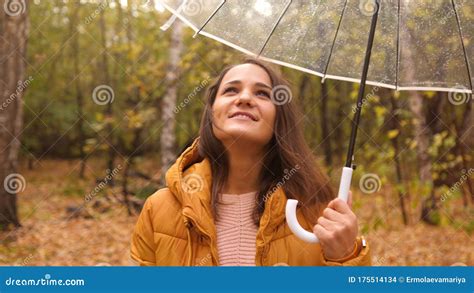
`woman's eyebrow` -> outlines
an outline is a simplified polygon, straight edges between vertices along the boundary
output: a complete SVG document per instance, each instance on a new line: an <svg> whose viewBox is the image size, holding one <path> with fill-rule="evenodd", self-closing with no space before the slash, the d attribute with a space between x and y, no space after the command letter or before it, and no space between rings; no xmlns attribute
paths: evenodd
<svg viewBox="0 0 474 293"><path fill-rule="evenodd" d="M266 88L271 90L273 88L268 85L264 83L260 82L256 82L255 85L255 86L262 87ZM239 80L231 80L233 81L226 82L225 85L232 84L241 84L243 83Z"/></svg>
<svg viewBox="0 0 474 293"><path fill-rule="evenodd" d="M258 82L254 84L257 86L258 86L266 88L271 90L273 88L264 83Z"/></svg>
<svg viewBox="0 0 474 293"><path fill-rule="evenodd" d="M243 83L239 80L233 80L231 81L230 81L224 84L227 84L225 85L230 84L239 84Z"/></svg>

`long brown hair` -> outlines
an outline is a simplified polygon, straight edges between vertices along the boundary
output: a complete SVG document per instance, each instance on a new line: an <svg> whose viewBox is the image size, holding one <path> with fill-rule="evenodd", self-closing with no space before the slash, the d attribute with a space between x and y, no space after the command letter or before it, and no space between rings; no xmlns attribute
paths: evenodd
<svg viewBox="0 0 474 293"><path fill-rule="evenodd" d="M314 225L322 209L327 203L335 197L333 190L328 177L320 169L311 150L308 146L303 135L303 127L299 127L298 117L302 117L299 108L294 101L276 104L276 116L273 136L267 146L267 151L263 161L264 167L259 175L261 184L256 197L257 204L254 213L254 223L258 226L265 207L265 202L274 190L278 187L282 187L287 197L297 199L302 205L304 215ZM225 147L214 135L212 127L213 114L212 109L219 87L226 73L235 66L242 64L254 64L265 70L269 76L273 87L285 86L289 88L289 84L283 77L280 71L264 61L253 58L247 58L243 62L226 67L219 75L213 84L208 87L206 95L207 99L200 125L200 138L199 149L200 155L208 158L211 163L212 174L211 205L214 218L217 219L218 215L217 205L219 201L219 196L228 176L229 163Z"/></svg>

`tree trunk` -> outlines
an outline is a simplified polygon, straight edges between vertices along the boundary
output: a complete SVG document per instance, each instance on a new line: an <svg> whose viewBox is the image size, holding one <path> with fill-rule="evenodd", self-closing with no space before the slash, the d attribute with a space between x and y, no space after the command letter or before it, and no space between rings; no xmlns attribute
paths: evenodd
<svg viewBox="0 0 474 293"><path fill-rule="evenodd" d="M422 206L422 219L429 222L431 221L427 217L432 210L436 209L436 201L433 188L432 169L432 164L428 152L430 137L429 129L426 123L425 116L423 112L423 97L420 92L412 91L409 97L409 107L412 113L414 120L413 124L414 130L414 139L416 142L416 149L418 161L418 168L419 178L423 184L425 184L429 189L430 196L424 200Z"/></svg>
<svg viewBox="0 0 474 293"><path fill-rule="evenodd" d="M394 148L394 157L397 180L398 185L405 187L405 183L403 177L403 171L402 173L400 158L399 135L394 136L396 137L391 138L392 147ZM391 110L391 130L398 130L398 135L401 131L400 123L398 119L398 112L399 108L395 97L392 92L387 91L387 95L390 95L391 105L392 105ZM402 218L404 225L408 225L409 222L408 215L406 208L405 199L405 194L398 187L398 194L401 212L402 214Z"/></svg>
<svg viewBox="0 0 474 293"><path fill-rule="evenodd" d="M459 144L461 145L461 149L464 168L466 169L466 172L470 172L467 166L472 166L473 159L471 155L469 160L469 162L465 153L465 145L470 149L474 149L474 112L472 109L472 103L474 99L474 95L470 95L470 99L469 99L463 116L463 120L461 124L461 128L459 130ZM468 177L467 181L470 194L471 198L471 203L474 204L474 192L471 179L472 178Z"/></svg>
<svg viewBox="0 0 474 293"><path fill-rule="evenodd" d="M466 109L463 116L462 128L461 129L462 132L460 136L461 138L461 142L463 143L471 149L474 149L474 111L472 111L472 103L474 103L474 97L472 94L466 105Z"/></svg>
<svg viewBox="0 0 474 293"><path fill-rule="evenodd" d="M132 148L127 157L124 163L125 164L122 185L122 192L124 201L124 205L126 206L129 217L132 213L129 196L130 192L128 189L128 183L129 175L134 166L135 157L136 151L139 148L141 139L140 139L143 128L136 128L133 133L133 137Z"/></svg>
<svg viewBox="0 0 474 293"><path fill-rule="evenodd" d="M456 138L456 153L461 157L462 167L467 173L471 169L468 167L470 164L467 157L466 152L465 142L462 142L468 127L473 128L466 123L470 116L472 111L472 106L469 101L466 107L466 109L464 112L463 119L459 125L456 120L456 112L454 108L459 106L455 105L451 105L452 110L450 111L452 123L454 127L454 130ZM470 176L467 176L466 182L468 191L470 195L471 202L474 204L474 188L472 184ZM463 195L463 204L466 208L468 205L468 198L466 194L464 188L461 191Z"/></svg>
<svg viewBox="0 0 474 293"><path fill-rule="evenodd" d="M334 100L337 104L337 110L335 115L335 119L332 119L331 124L331 129L334 129L333 137L338 138L344 137L345 138L349 137L344 131L344 127L341 127L341 122L342 124L348 114L344 110L346 107L347 103L350 103L350 97L349 97L352 85L348 82L344 82L336 81L337 96L341 97ZM333 150L335 157L338 158L345 156L347 149L347 144L335 142Z"/></svg>
<svg viewBox="0 0 474 293"><path fill-rule="evenodd" d="M164 182L164 177L167 170L175 159L175 150L176 148L175 143L176 139L175 130L175 110L177 99L177 95L178 87L177 82L178 78L178 69L181 53L183 49L182 32L183 27L181 21L175 21L171 34L170 55L169 59L170 61L166 76L166 84L167 88L162 105L162 130L160 139L161 153L161 181Z"/></svg>
<svg viewBox="0 0 474 293"><path fill-rule="evenodd" d="M12 227L21 227L17 212L17 193L23 191L26 187L26 182L21 174L17 174L18 160L18 155L20 147L20 132L23 125L23 116L22 99L29 80L31 83L32 77L25 81L27 36L28 32L28 22L27 1L21 3L16 8L7 6L4 0L0 0L0 52L0 141L0 230L6 230Z"/></svg>
<svg viewBox="0 0 474 293"><path fill-rule="evenodd" d="M113 146L114 144L113 126L112 124L113 118L112 99L106 104L105 113L105 117L106 125L105 129L106 133L104 138L107 145L108 155L107 154L106 173L112 179L108 182L110 186L114 186L115 182L113 177L111 173L114 169L115 156L116 156L115 150ZM102 9L100 13L99 24L101 35L101 40L103 52L102 53L102 71L104 75L103 84L112 87L111 80L109 72L109 62L108 62L106 26L105 19L105 9Z"/></svg>
<svg viewBox="0 0 474 293"><path fill-rule="evenodd" d="M72 5L72 18L70 24L71 25L70 30L71 34L73 34L72 46L73 54L73 58L75 81L75 89L76 101L78 116L77 130L78 132L78 142L79 152L81 163L79 173L79 178L84 178L86 160L85 147L85 138L84 123L84 98L82 90L81 81L81 77L79 65L80 54L79 35L78 27L79 13L81 2L73 2Z"/></svg>
<svg viewBox="0 0 474 293"><path fill-rule="evenodd" d="M418 160L418 170L419 178L421 181L428 189L429 196L422 201L422 206L421 219L430 224L434 224L430 218L431 211L436 210L436 200L433 186L432 169L432 163L428 151L430 140L430 129L427 124L426 117L423 110L424 100L422 94L417 91L411 91L409 94L409 108L412 113L413 120L414 138L417 144L416 149ZM415 64L416 60L413 59L412 45L413 41L409 36L409 32L405 32L401 37L403 43L407 44L402 49L403 62L406 64ZM416 80L416 74L413 66L407 66L406 71L406 78L409 80Z"/></svg>

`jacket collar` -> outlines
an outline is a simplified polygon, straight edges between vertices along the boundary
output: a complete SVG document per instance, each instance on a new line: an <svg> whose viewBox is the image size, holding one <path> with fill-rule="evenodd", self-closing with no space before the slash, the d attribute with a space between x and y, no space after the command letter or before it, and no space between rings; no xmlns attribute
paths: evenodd
<svg viewBox="0 0 474 293"><path fill-rule="evenodd" d="M209 235L212 239L216 239L216 231L211 210L211 196L212 178L211 165L208 158L203 158L198 152L199 140L199 136L191 146L186 149L166 173L166 180L167 186L175 197L181 204L183 216L187 219L193 221L203 233ZM260 225L257 235L257 245L263 245L271 239L271 231L285 220L285 212L286 196L282 188L279 187L266 199L264 212L261 218Z"/></svg>

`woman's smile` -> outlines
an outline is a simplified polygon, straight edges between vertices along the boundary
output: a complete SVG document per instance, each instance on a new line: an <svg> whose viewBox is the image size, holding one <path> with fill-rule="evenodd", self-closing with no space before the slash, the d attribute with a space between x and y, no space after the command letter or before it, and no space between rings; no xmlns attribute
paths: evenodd
<svg viewBox="0 0 474 293"><path fill-rule="evenodd" d="M273 136L276 113L276 106L271 100L272 81L266 71L257 65L253 64L242 64L234 67L227 72L223 77L221 83L218 88L214 102L212 106L214 134L224 145L233 146L239 145L241 146L250 144L260 150L265 148Z"/></svg>
<svg viewBox="0 0 474 293"><path fill-rule="evenodd" d="M239 111L234 113L229 116L230 119L234 119L246 121L250 121L254 122L259 120L258 119L256 116L252 114L247 112L243 112Z"/></svg>

